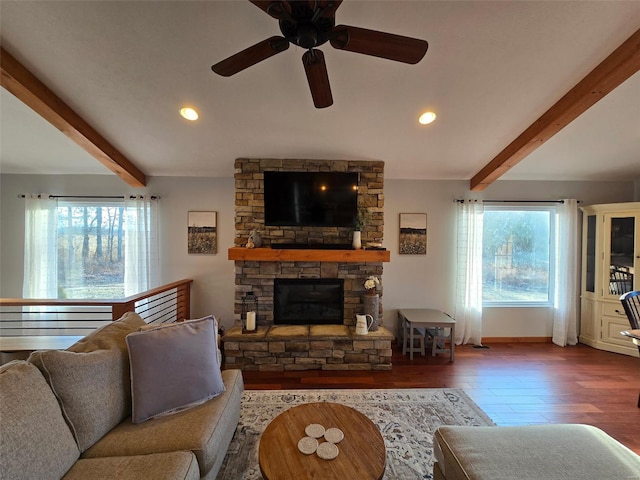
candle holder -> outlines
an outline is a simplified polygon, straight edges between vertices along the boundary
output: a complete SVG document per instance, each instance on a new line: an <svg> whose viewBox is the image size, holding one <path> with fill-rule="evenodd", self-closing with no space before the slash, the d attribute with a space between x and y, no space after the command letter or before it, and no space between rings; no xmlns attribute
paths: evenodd
<svg viewBox="0 0 640 480"><path fill-rule="evenodd" d="M244 334L256 333L257 329L258 297L250 290L242 299L242 310L241 314L242 332Z"/></svg>

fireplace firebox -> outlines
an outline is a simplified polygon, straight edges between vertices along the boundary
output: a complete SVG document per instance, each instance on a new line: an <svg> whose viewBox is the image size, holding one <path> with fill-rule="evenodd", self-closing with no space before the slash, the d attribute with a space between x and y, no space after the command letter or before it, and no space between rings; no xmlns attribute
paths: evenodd
<svg viewBox="0 0 640 480"><path fill-rule="evenodd" d="M344 324L344 279L311 279L307 278L299 279L289 279L275 278L274 283L274 324L309 325Z"/></svg>

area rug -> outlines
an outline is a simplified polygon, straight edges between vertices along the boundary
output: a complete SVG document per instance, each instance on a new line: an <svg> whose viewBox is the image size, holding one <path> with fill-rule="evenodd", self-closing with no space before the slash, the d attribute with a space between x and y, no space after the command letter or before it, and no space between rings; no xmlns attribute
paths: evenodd
<svg viewBox="0 0 640 480"><path fill-rule="evenodd" d="M387 462L384 479L432 479L434 458L432 434L440 425L494 425L490 418L460 389L403 389L369 390L354 389L328 390L272 390L266 391L248 390L243 393L240 420L217 480L262 480L258 463L258 450L260 435L272 419L287 409L303 403L328 401L350 406L364 414L378 426L384 439L387 453Z"/></svg>

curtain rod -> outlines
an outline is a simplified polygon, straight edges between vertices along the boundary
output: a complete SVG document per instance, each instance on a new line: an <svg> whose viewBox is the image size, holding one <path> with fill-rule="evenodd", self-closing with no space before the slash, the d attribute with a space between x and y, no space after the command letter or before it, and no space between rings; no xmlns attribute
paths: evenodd
<svg viewBox="0 0 640 480"><path fill-rule="evenodd" d="M565 200L472 200L456 199L455 202L458 203L472 202L491 203L554 203L563 204ZM582 203L579 200L578 203Z"/></svg>
<svg viewBox="0 0 640 480"><path fill-rule="evenodd" d="M106 196L84 195L50 195L47 197L51 199L64 198L78 198L99 199L124 199L128 197L124 196ZM26 198L26 194L19 194L17 198ZM150 198L154 200L159 199L159 196L151 196ZM132 199L136 198L136 195L131 195L127 198ZM39 198L42 198L41 194L36 196Z"/></svg>
<svg viewBox="0 0 640 480"><path fill-rule="evenodd" d="M483 200L483 202L488 203L556 203L563 204L565 200Z"/></svg>

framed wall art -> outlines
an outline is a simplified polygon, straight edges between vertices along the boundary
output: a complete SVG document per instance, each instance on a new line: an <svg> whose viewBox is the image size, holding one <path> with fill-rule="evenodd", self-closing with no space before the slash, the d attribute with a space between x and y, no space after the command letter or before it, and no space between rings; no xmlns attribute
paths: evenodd
<svg viewBox="0 0 640 480"><path fill-rule="evenodd" d="M217 212L211 211L188 211L188 254L217 254Z"/></svg>
<svg viewBox="0 0 640 480"><path fill-rule="evenodd" d="M404 255L426 255L427 247L427 213L400 213L399 230L399 254Z"/></svg>

